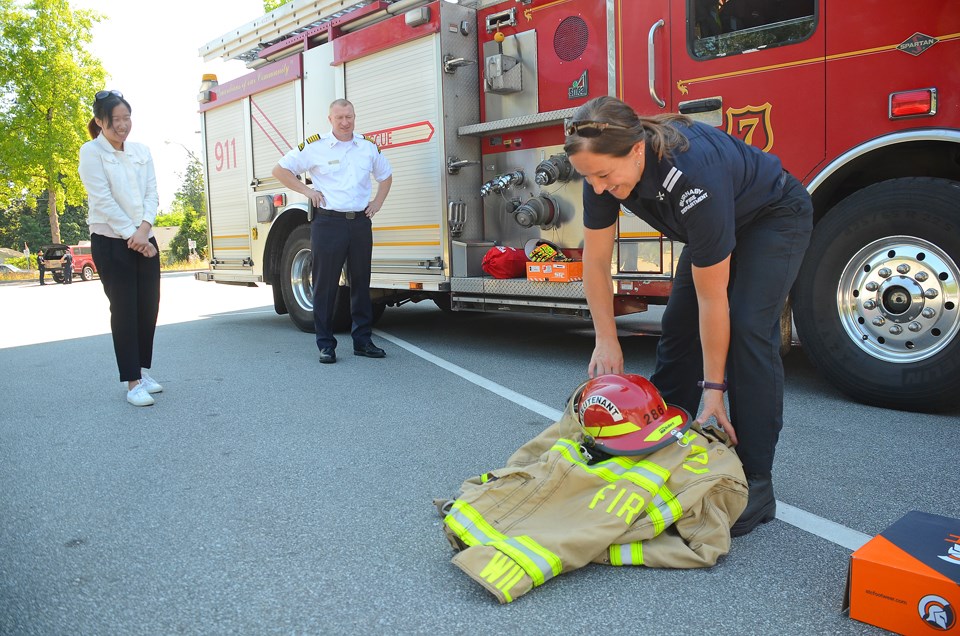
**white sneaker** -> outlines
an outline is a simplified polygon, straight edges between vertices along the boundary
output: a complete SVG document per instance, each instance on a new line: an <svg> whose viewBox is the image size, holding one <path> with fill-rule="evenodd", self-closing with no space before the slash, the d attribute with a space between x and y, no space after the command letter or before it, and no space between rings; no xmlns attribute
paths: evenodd
<svg viewBox="0 0 960 636"><path fill-rule="evenodd" d="M146 370L141 369L141 383L149 394L155 394L163 391L163 387L155 380L147 374Z"/></svg>
<svg viewBox="0 0 960 636"><path fill-rule="evenodd" d="M153 405L155 402L154 398L149 394L143 382L141 381L132 389L127 392L127 401L131 404L139 407Z"/></svg>

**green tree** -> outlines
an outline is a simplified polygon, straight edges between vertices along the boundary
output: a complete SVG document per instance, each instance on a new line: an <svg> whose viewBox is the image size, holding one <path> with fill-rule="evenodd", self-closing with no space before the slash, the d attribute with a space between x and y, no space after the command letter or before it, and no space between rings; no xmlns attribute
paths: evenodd
<svg viewBox="0 0 960 636"><path fill-rule="evenodd" d="M170 242L171 255L174 261L187 260L190 254L188 240L196 240L196 253L202 258L206 256L207 240L206 199L204 188L202 164L194 153L189 151L189 158L186 170L178 175L181 179L181 185L175 194L171 213L167 215L174 218L178 215L182 215L177 235Z"/></svg>
<svg viewBox="0 0 960 636"><path fill-rule="evenodd" d="M263 4L265 13L268 13L273 10L285 4L291 0L264 0Z"/></svg>
<svg viewBox="0 0 960 636"><path fill-rule="evenodd" d="M9 208L14 202L24 200L29 207L33 207L33 199L44 196L52 242L61 242L59 215L61 204L81 204L86 197L77 172L79 147L87 140L86 125L91 115L89 104L95 91L104 85L105 72L100 62L86 51L85 46L91 42L93 25L101 19L98 13L85 10L73 11L66 0L32 0L26 4L13 0L0 0L0 176L0 208Z"/></svg>
<svg viewBox="0 0 960 636"><path fill-rule="evenodd" d="M188 240L196 240L196 253L201 258L205 258L207 249L207 221L206 216L200 216L193 209L184 208L184 219L177 234L171 241L169 247L173 261L183 261L188 259L190 253Z"/></svg>
<svg viewBox="0 0 960 636"><path fill-rule="evenodd" d="M201 215L206 215L206 201L203 176L203 167L199 159L194 153L190 152L186 171L177 175L181 180L181 184L174 197L174 201L181 204L185 208L189 208Z"/></svg>

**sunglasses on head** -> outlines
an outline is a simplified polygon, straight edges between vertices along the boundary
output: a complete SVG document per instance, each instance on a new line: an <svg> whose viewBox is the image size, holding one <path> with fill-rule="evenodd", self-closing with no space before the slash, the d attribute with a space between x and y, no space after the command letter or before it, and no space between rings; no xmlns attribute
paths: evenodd
<svg viewBox="0 0 960 636"><path fill-rule="evenodd" d="M565 126L565 132L567 136L577 135L589 138L600 136L604 130L608 129L627 130L628 127L610 123L587 120L572 122Z"/></svg>
<svg viewBox="0 0 960 636"><path fill-rule="evenodd" d="M117 90L100 90L95 95L95 102L106 98L112 95L122 98L124 97L121 92Z"/></svg>

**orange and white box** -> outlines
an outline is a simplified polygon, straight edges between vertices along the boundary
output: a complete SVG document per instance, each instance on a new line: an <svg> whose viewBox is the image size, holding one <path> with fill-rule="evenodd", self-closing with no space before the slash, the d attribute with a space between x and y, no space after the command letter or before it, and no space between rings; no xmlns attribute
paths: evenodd
<svg viewBox="0 0 960 636"><path fill-rule="evenodd" d="M904 635L960 634L960 520L912 510L851 554L843 606L850 618L877 626Z"/></svg>
<svg viewBox="0 0 960 636"><path fill-rule="evenodd" d="M549 281L554 282L566 282L581 281L583 277L583 263L579 261L571 261L569 262L558 262L552 263L553 267Z"/></svg>
<svg viewBox="0 0 960 636"><path fill-rule="evenodd" d="M526 265L526 276L527 280L541 282L549 281L553 271L553 267L555 264L551 262L530 262L528 261Z"/></svg>

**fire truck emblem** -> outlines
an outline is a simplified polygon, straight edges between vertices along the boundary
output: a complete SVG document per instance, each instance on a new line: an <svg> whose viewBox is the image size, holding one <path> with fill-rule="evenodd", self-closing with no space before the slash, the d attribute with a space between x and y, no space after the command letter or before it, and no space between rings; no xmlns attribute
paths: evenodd
<svg viewBox="0 0 960 636"><path fill-rule="evenodd" d="M588 93L588 72L585 70L579 78L573 82L571 86L568 89L568 99L577 99L587 97Z"/></svg>
<svg viewBox="0 0 960 636"><path fill-rule="evenodd" d="M919 32L916 32L909 38L896 47L898 49L914 56L918 56L931 47L939 41L936 37L926 35Z"/></svg>
<svg viewBox="0 0 960 636"><path fill-rule="evenodd" d="M772 105L768 102L760 106L748 106L741 108L727 108L726 117L727 121L726 132L731 135L740 139L746 143L757 147L766 152L770 151L774 144L774 136L771 121L771 115Z"/></svg>

